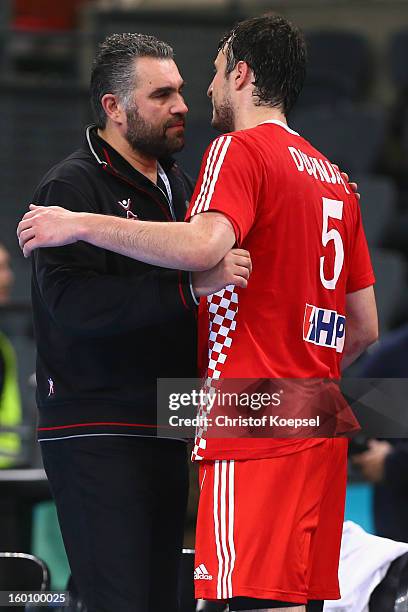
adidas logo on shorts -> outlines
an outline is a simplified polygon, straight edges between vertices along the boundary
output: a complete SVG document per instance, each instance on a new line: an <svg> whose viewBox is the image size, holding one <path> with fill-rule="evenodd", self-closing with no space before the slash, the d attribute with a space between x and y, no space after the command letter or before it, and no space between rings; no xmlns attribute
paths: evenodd
<svg viewBox="0 0 408 612"><path fill-rule="evenodd" d="M194 580L212 580L213 576L209 574L204 564L200 564L194 571Z"/></svg>

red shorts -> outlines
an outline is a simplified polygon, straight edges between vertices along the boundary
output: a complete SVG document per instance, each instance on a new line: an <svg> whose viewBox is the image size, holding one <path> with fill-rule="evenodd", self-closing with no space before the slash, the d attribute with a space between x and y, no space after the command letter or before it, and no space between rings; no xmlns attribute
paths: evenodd
<svg viewBox="0 0 408 612"><path fill-rule="evenodd" d="M200 466L200 482L201 490L197 522L196 551L194 579L196 598L225 600L238 596L284 601L303 604L309 599L339 599L338 568L344 511L347 464L347 439L326 439L318 446L282 457L241 461L226 460L203 462Z"/></svg>

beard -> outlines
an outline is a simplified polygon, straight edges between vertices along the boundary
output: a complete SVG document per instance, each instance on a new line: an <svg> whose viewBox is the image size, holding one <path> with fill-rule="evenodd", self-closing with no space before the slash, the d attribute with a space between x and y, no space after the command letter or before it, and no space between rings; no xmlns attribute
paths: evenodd
<svg viewBox="0 0 408 612"><path fill-rule="evenodd" d="M224 98L224 101L218 105L213 102L213 116L211 124L213 128L222 133L226 133L234 131L234 125L235 121L233 108L231 103L228 98Z"/></svg>
<svg viewBox="0 0 408 612"><path fill-rule="evenodd" d="M146 155L157 159L167 157L181 150L184 146L184 130L176 131L170 135L167 133L167 129L182 121L184 124L185 118L181 115L177 115L163 124L159 126L154 125L146 121L141 115L136 105L126 111L127 121L127 131L125 135L126 140L134 151L138 151Z"/></svg>

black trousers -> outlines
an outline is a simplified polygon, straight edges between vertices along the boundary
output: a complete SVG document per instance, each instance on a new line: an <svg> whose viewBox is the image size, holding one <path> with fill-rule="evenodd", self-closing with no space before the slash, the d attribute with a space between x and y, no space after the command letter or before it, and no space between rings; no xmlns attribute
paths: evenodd
<svg viewBox="0 0 408 612"><path fill-rule="evenodd" d="M80 595L90 612L178 612L178 576L188 490L188 473L185 443L173 440L117 436L96 436L41 442L44 465L55 501L64 542L74 581Z"/></svg>

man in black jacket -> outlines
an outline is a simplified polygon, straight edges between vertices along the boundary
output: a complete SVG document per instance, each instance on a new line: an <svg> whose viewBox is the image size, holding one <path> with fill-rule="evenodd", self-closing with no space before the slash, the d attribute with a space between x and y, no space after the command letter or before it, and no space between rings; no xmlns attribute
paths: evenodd
<svg viewBox="0 0 408 612"><path fill-rule="evenodd" d="M37 250L33 263L32 297L37 348L37 398L40 415L38 430L45 468L51 484L74 581L90 612L177 612L178 568L187 493L187 467L184 441L156 437L156 380L160 377L196 377L195 309L198 297L233 283L245 286L250 262L244 251L233 251L211 271L194 274L144 264L80 242L65 248ZM183 81L174 62L171 47L151 37L135 34L112 35L102 44L92 70L91 95L96 125L87 129L83 147L49 171L38 187L33 200L45 206L57 202L74 211L100 213L127 218L130 224L140 219L155 221L183 221L193 184L169 156L184 145L184 120L187 109L182 94Z"/></svg>

